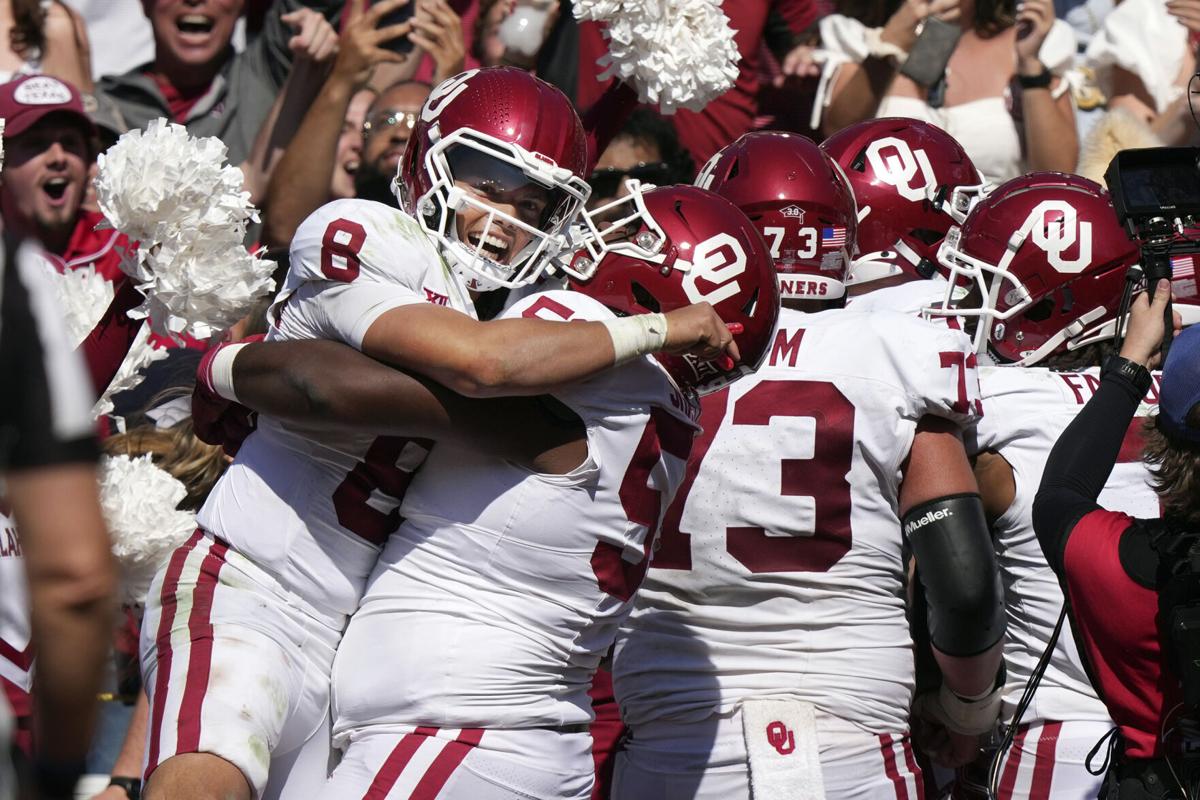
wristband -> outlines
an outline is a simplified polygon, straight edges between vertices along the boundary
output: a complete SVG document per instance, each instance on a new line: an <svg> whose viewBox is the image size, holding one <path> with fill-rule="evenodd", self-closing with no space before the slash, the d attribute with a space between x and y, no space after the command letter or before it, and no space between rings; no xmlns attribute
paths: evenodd
<svg viewBox="0 0 1200 800"><path fill-rule="evenodd" d="M1105 361L1101 371L1102 378L1111 373L1115 373L1130 382L1138 392L1140 397L1146 395L1152 386L1152 376L1149 370L1141 364L1117 355L1112 355Z"/></svg>
<svg viewBox="0 0 1200 800"><path fill-rule="evenodd" d="M140 800L142 784L141 779L134 777L114 776L110 778L109 787L117 787L122 789L130 800Z"/></svg>
<svg viewBox="0 0 1200 800"><path fill-rule="evenodd" d="M882 40L882 28L867 28L864 32L864 36L868 57L883 59L892 59L897 67L902 66L909 55L908 51L897 45Z"/></svg>
<svg viewBox="0 0 1200 800"><path fill-rule="evenodd" d="M221 397L234 402L238 402L234 389L233 376L232 372L234 359L246 343L221 345L214 354L208 366L208 370L204 376L205 382L212 391Z"/></svg>
<svg viewBox="0 0 1200 800"><path fill-rule="evenodd" d="M1053 76L1051 72L1043 66L1042 70L1039 74L1031 76L1017 75L1017 81L1021 88L1026 90L1033 89L1048 89L1051 84Z"/></svg>
<svg viewBox="0 0 1200 800"><path fill-rule="evenodd" d="M956 694L943 683L939 691L938 699L948 728L958 733L969 735L981 735L991 730L998 719L1003 697L1003 684L994 686L982 694L974 697L962 697Z"/></svg>
<svg viewBox="0 0 1200 800"><path fill-rule="evenodd" d="M667 335L667 322L664 314L658 313L633 315L621 318L600 320L611 336L614 352L614 366L620 365L636 358L661 350L666 343Z"/></svg>

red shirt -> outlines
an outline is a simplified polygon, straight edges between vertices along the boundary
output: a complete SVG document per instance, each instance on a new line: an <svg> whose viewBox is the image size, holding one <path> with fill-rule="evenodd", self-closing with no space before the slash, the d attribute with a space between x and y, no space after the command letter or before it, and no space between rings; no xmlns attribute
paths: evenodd
<svg viewBox="0 0 1200 800"><path fill-rule="evenodd" d="M126 312L138 306L143 298L131 279L120 270L121 253L129 246L128 238L112 229L96 230L97 224L105 219L97 212L80 211L77 223L65 251L61 254L45 253L58 272L85 268L93 264L97 273L113 283L114 297L108 309L81 346L97 396L107 388L136 337L142 321L129 319Z"/></svg>
<svg viewBox="0 0 1200 800"><path fill-rule="evenodd" d="M128 247L128 239L113 229L96 230L97 225L106 220L101 213L80 210L77 222L66 249L62 254L45 253L58 272L83 268L89 265L94 265L98 273L113 283L125 277L120 269L121 247Z"/></svg>
<svg viewBox="0 0 1200 800"><path fill-rule="evenodd" d="M152 73L145 73L155 82L167 104L174 122L184 123L193 107L212 89L211 84L198 89L184 90L178 89L163 76Z"/></svg>
<svg viewBox="0 0 1200 800"><path fill-rule="evenodd" d="M1163 660L1158 621L1158 595L1155 589L1141 585L1130 576L1121 561L1119 543L1134 520L1125 514L1099 509L1084 515L1071 532L1064 551L1064 571L1075 633L1085 652L1090 672L1099 694L1124 739L1128 758L1155 758L1166 755L1158 734L1172 725L1165 724L1164 709L1176 708L1182 699L1178 678L1163 675Z"/></svg>

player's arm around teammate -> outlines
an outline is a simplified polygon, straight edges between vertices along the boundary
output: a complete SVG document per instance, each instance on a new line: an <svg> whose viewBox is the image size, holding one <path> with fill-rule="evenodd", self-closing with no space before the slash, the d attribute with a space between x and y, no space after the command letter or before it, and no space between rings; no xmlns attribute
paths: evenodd
<svg viewBox="0 0 1200 800"><path fill-rule="evenodd" d="M201 364L194 403L221 403L212 396L216 394L287 422L310 423L389 436L416 436L473 446L524 465L539 472L558 474L574 469L586 456L585 432L575 416L558 405L559 413L550 413L551 401L541 397L466 398L428 379L388 367L346 345L327 341L297 341L224 345L210 352ZM229 358L230 370L219 387L213 386L211 363Z"/></svg>
<svg viewBox="0 0 1200 800"><path fill-rule="evenodd" d="M371 326L363 340L363 352L400 367L417 371L460 393L471 397L540 394L592 375L636 357L657 352L693 355L705 360L738 359L739 353L730 331L708 303L699 303L662 314L646 314L599 322L577 322L570 325L539 319L510 319L481 322L449 309L433 305L410 306L384 315Z"/></svg>
<svg viewBox="0 0 1200 800"><path fill-rule="evenodd" d="M932 744L933 753L948 763L968 761L976 754L975 737L991 729L998 714L1003 681L998 681L1005 624L1003 589L980 495L958 428L947 420L925 417L918 426L899 496L904 535L911 545L928 602L928 622L934 655L944 679L938 694L919 698L915 713L944 726L951 735Z"/></svg>

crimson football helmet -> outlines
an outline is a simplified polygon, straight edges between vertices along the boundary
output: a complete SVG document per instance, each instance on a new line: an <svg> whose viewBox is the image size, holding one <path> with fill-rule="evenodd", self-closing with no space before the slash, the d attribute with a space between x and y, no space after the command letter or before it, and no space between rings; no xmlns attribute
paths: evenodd
<svg viewBox="0 0 1200 800"><path fill-rule="evenodd" d="M665 312L694 303L709 302L726 323L739 323L743 330L733 335L743 359L730 370L690 356L655 355L679 386L706 394L756 370L768 352L778 315L779 297L774 268L766 245L753 223L727 199L691 186L674 186L644 190L635 179L626 183L631 193L614 204L626 203L631 212L616 220L606 211L613 203L583 214L592 232L568 269L572 288L596 299L620 315Z"/></svg>
<svg viewBox="0 0 1200 800"><path fill-rule="evenodd" d="M800 135L781 132L754 132L745 134L713 156L700 173L694 184L717 193L737 205L758 227L769 247L779 277L781 298L828 300L844 297L846 277L856 242L857 214L854 197L840 168L812 141Z"/></svg>
<svg viewBox="0 0 1200 800"><path fill-rule="evenodd" d="M547 260L565 246L565 231L591 193L585 179L587 143L581 123L568 99L556 88L521 69L504 67L469 70L436 86L421 111L392 186L403 209L415 217L436 243L450 266L474 290L525 286L539 278ZM483 225L461 240L455 216L469 210L483 214ZM511 205L516 215L499 210L496 205Z"/></svg>
<svg viewBox="0 0 1200 800"><path fill-rule="evenodd" d="M1172 270L1172 302L1174 310L1180 317L1184 327L1200 323L1200 288L1197 283L1197 267L1200 267L1200 254L1178 254L1169 258ZM1200 241L1200 227L1187 226L1175 235L1175 244L1187 243L1194 248Z"/></svg>
<svg viewBox="0 0 1200 800"><path fill-rule="evenodd" d="M852 125L827 138L820 146L840 166L849 182L858 207L858 255L850 270L847 285L863 284L903 274L913 279L929 279L936 271L936 248L951 226L964 220L973 203L988 189L960 143L935 125L911 119L880 118Z"/></svg>
<svg viewBox="0 0 1200 800"><path fill-rule="evenodd" d="M978 353L989 351L1003 362L1031 365L1058 351L1074 349L1113 337L1126 273L1139 259L1139 251L1119 223L1107 191L1088 179L1060 173L1042 172L1019 177L1002 184L976 205L961 227L952 229L939 249L938 258L949 280L945 299L925 312L930 315L976 318L973 340ZM970 294L956 303L950 298L955 284L970 286Z"/></svg>

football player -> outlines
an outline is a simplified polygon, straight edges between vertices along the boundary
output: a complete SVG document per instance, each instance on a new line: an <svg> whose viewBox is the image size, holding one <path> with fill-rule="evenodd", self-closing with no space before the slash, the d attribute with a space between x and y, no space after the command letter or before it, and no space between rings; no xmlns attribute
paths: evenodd
<svg viewBox="0 0 1200 800"><path fill-rule="evenodd" d="M670 309L708 297L725 320L736 322L745 362L731 370L701 368L689 357L635 358L602 375L554 391L553 398L470 401L330 345L305 343L250 345L235 357L235 395L255 408L301 423L342 425L403 435L420 432L439 441L405 495L400 529L390 537L339 648L334 671L335 737L346 753L321 797L587 798L592 784L589 685L641 580L662 514L679 484L696 427L694 390L711 391L749 372L766 353L777 312L774 274L766 246L749 221L727 201L693 187L670 187L643 193L635 186L640 225L592 248L598 258L576 272L575 292L549 292L522 299L501 316L574 321Z"/></svg>
<svg viewBox="0 0 1200 800"><path fill-rule="evenodd" d="M858 206L858 253L847 278L848 290L857 311L884 309L916 314L940 295L943 284L936 262L937 247L953 224L961 222L972 205L988 188L960 144L935 125L908 119L884 118L865 121L848 127L826 139L820 146L841 168L852 189Z"/></svg>
<svg viewBox="0 0 1200 800"><path fill-rule="evenodd" d="M938 256L950 279L971 286L970 294L958 302L945 296L930 312L934 316L954 315L974 337L976 355L999 365L981 367L980 378L985 414L968 445L977 454L975 470L995 537L1006 594L1008 640L1005 651L1007 673L1002 716L1008 725L1039 659L1047 649L1063 604L1063 595L1035 537L1031 517L1032 505L1051 446L1099 386L1098 367L1114 334L1126 272L1138 259L1138 251L1120 226L1107 193L1092 181L1057 173L1034 173L1002 184L974 208L962 226L942 246ZM1087 770L1087 755L1113 726L1084 670L1069 621L1065 621L1040 683L998 768L998 798L1096 798L1103 777ZM1105 505L1147 518L1159 516L1158 503L1141 460L1140 419L1131 426L1121 458L1105 486ZM1157 379L1139 416L1157 404Z"/></svg>
<svg viewBox="0 0 1200 800"><path fill-rule="evenodd" d="M799 314L786 299L767 362L756 374L702 400L700 422L704 433L693 449L683 487L668 511L649 574L617 639L613 660L614 688L630 733L617 759L613 798L920 797L921 776L908 741L915 669L906 610L906 550L914 553L929 602L929 621L945 685L925 711L955 731L952 742L969 745L994 723L998 700L996 683L1004 625L1001 589L981 504L960 435L980 414L974 359L964 334L907 315L848 311L834 298L819 313ZM811 237L804 230L846 225L846 241L853 241L855 213L851 192L835 163L812 143L794 134L752 133L727 146L703 172L708 186L765 214L772 202L783 219L760 217L764 225L781 228L780 253ZM828 282L826 297L837 297L849 264L828 271L822 257L798 254L781 280Z"/></svg>
<svg viewBox="0 0 1200 800"><path fill-rule="evenodd" d="M329 339L344 342L379 360L418 372L466 395L535 394L605 370L633 356L663 350L711 358L737 355L730 333L709 305L690 305L668 313L563 325L529 317L477 322L473 293L531 283L561 243L564 230L586 199L584 133L566 96L521 70L500 68L466 72L437 86L422 109L396 183L403 210L370 201L342 200L325 205L302 223L292 243L289 274L270 312L270 339ZM148 798L263 797L272 768L289 778L272 782L271 796L295 793L305 797L326 774L329 676L334 652L384 540L399 526L399 500L429 449L427 440L322 431L267 418L262 418L198 515L199 529L160 572L147 603L141 651L151 713L146 773ZM217 384L228 378L229 353L210 364Z"/></svg>

